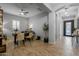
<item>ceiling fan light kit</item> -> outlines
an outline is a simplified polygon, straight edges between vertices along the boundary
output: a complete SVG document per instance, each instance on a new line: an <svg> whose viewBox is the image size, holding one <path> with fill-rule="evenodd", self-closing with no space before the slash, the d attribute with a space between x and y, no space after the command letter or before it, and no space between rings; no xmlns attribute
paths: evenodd
<svg viewBox="0 0 79 59"><path fill-rule="evenodd" d="M21 8L20 15L27 15L29 12L26 11L22 9Z"/></svg>

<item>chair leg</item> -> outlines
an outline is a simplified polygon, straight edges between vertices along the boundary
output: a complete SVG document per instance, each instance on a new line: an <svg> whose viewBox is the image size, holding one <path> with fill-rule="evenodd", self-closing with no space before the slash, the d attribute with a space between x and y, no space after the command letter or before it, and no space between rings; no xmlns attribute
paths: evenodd
<svg viewBox="0 0 79 59"><path fill-rule="evenodd" d="M29 41L30 41L30 46L32 46L31 42L31 38Z"/></svg>
<svg viewBox="0 0 79 59"><path fill-rule="evenodd" d="M25 45L25 40L23 40L23 45Z"/></svg>
<svg viewBox="0 0 79 59"><path fill-rule="evenodd" d="M78 37L76 35L76 41L78 45Z"/></svg>
<svg viewBox="0 0 79 59"><path fill-rule="evenodd" d="M73 43L74 37L72 37L72 45L73 47Z"/></svg>
<svg viewBox="0 0 79 59"><path fill-rule="evenodd" d="M30 43L31 46L31 38L28 38L28 39Z"/></svg>

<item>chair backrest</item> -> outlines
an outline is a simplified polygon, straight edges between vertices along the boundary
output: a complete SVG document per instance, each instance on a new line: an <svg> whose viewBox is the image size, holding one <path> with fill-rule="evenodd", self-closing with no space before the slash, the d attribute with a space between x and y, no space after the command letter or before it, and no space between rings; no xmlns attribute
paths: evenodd
<svg viewBox="0 0 79 59"><path fill-rule="evenodd" d="M17 40L24 40L24 33L18 33L17 36Z"/></svg>
<svg viewBox="0 0 79 59"><path fill-rule="evenodd" d="M33 37L33 33L29 33L29 37Z"/></svg>

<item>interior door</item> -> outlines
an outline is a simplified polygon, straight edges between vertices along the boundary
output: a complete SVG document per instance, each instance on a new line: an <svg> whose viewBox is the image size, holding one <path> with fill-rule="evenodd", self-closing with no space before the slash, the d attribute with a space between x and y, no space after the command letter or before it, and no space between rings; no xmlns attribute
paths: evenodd
<svg viewBox="0 0 79 59"><path fill-rule="evenodd" d="M67 20L69 21L64 21L64 36L72 36L72 35L74 28L74 20Z"/></svg>

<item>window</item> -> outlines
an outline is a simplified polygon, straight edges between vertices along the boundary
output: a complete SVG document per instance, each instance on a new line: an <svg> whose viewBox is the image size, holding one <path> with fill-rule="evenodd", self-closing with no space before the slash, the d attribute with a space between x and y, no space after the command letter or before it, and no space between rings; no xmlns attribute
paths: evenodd
<svg viewBox="0 0 79 59"><path fill-rule="evenodd" d="M20 21L15 20L14 19L12 24L14 31L16 29L20 29Z"/></svg>

